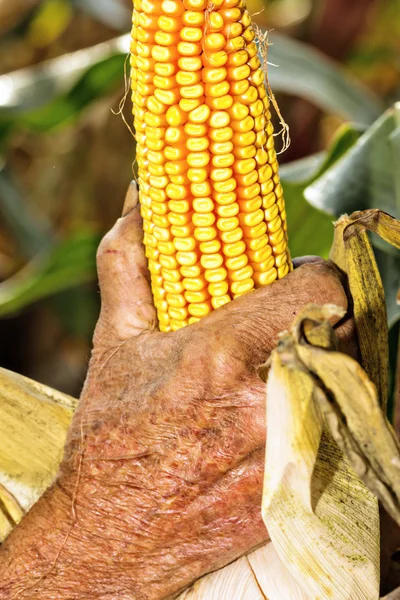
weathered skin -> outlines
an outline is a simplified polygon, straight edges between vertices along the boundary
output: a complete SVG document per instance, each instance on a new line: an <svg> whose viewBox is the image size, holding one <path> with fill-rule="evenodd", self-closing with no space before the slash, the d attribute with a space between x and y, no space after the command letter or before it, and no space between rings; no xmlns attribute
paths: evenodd
<svg viewBox="0 0 400 600"><path fill-rule="evenodd" d="M142 244L141 220L131 191L125 207L126 216L120 220L99 246L98 265L103 307L94 338L94 347L86 384L69 435L63 463L57 481L10 536L0 553L0 599L61 600L156 600L173 597L201 575L226 564L269 538L260 514L265 434L265 386L257 374L257 367L267 359L280 331L288 327L299 309L308 302L334 303L347 308L347 299L335 269L324 261L304 264L281 281L239 299L192 326L171 334L158 333ZM343 342L353 334L349 321L337 329Z"/></svg>

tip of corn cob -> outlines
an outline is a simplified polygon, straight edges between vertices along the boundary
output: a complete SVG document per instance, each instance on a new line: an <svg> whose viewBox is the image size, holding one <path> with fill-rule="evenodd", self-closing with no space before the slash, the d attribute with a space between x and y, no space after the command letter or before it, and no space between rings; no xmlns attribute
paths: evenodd
<svg viewBox="0 0 400 600"><path fill-rule="evenodd" d="M161 331L172 331L192 323L240 295L284 277L291 268L287 239L286 215L275 150L269 100L265 85L265 74L259 59L255 35L244 0L134 0L131 55L132 92L140 198L144 227L144 241Z"/></svg>

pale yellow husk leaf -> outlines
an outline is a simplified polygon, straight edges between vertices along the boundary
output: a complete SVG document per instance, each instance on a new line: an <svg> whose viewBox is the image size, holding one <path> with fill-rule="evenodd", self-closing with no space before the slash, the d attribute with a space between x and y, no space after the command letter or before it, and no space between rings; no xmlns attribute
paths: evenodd
<svg viewBox="0 0 400 600"><path fill-rule="evenodd" d="M267 386L267 417L268 429L262 514L272 541L282 561L308 597L313 600L377 600L379 596L379 520L377 500L354 471L331 435L320 408L320 395L324 393L324 386L318 384L312 373L299 359L299 350L306 342L300 337L315 324L315 339L324 348L318 348L322 354L331 352L332 337L330 327L323 329L324 317L328 319L335 310L328 307L323 315L316 314L319 309L314 307L304 311L295 323L293 331L282 336L277 348L273 352ZM346 381L349 396L359 392ZM321 378L326 376L322 367Z"/></svg>
<svg viewBox="0 0 400 600"><path fill-rule="evenodd" d="M272 543L269 542L260 548L237 560L223 568L200 579L188 590L179 596L178 600L311 600L302 590L280 559Z"/></svg>
<svg viewBox="0 0 400 600"><path fill-rule="evenodd" d="M24 377L0 368L0 543L8 534L14 525L18 523L22 516L36 501L54 479L62 456L67 430L77 403L75 399Z"/></svg>

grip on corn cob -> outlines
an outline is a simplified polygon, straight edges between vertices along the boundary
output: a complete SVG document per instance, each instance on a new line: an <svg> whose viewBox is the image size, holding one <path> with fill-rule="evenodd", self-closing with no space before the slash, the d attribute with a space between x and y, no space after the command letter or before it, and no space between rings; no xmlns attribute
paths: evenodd
<svg viewBox="0 0 400 600"><path fill-rule="evenodd" d="M247 292L285 276L291 268L288 246L284 202L278 172L269 101L250 16L242 0L134 0L131 54L133 104L141 209L144 225L144 241L161 331L172 331L197 321L214 309Z"/></svg>

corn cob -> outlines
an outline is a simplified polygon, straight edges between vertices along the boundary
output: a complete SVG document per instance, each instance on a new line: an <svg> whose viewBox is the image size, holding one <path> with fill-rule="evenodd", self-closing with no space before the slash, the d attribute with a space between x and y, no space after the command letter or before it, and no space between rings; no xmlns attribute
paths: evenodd
<svg viewBox="0 0 400 600"><path fill-rule="evenodd" d="M162 331L171 331L192 323L240 295L285 276L291 268L287 239L286 216L274 145L270 106L250 16L242 0L134 0L131 52L132 92L141 209L144 225L144 241L159 324Z"/></svg>

